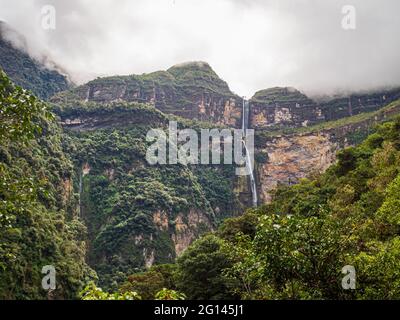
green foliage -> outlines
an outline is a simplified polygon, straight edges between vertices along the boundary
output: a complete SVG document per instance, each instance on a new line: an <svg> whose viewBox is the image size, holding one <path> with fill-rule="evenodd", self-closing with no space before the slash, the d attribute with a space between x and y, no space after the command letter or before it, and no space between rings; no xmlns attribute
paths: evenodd
<svg viewBox="0 0 400 320"><path fill-rule="evenodd" d="M168 73L172 74L175 78L178 85L185 93L191 92L194 88L198 88L205 89L209 93L215 93L227 96L233 96L229 89L229 88L225 81L221 80L218 76L206 62L192 62L180 64L172 67L167 70Z"/></svg>
<svg viewBox="0 0 400 320"><path fill-rule="evenodd" d="M398 175L388 186L385 191L385 199L381 206L377 212L377 217L379 222L383 224L389 230L385 231L393 235L400 234L400 196L400 175Z"/></svg>
<svg viewBox="0 0 400 320"><path fill-rule="evenodd" d="M354 265L357 271L357 286L355 294L357 299L372 299L383 300L391 299L398 300L400 296L400 237L396 236L384 242L376 241L372 241L367 244L368 250L363 251L354 257Z"/></svg>
<svg viewBox="0 0 400 320"><path fill-rule="evenodd" d="M32 95L28 94L26 90L15 86L0 68L0 140L3 144L6 139L20 139L18 140L33 138L35 133L40 133L41 129L40 120L51 119L52 115L48 110L47 106Z"/></svg>
<svg viewBox="0 0 400 320"><path fill-rule="evenodd" d="M342 255L349 245L347 236L341 237L339 222L329 217L314 216L306 217L298 215L292 216L281 216L269 215L262 217L253 244L257 262L261 264L263 268L259 275L268 288L273 288L274 292L267 292L265 298L288 298L295 299L308 297L317 298L337 298L340 294L340 288L338 284L338 276L342 267L345 263Z"/></svg>
<svg viewBox="0 0 400 320"><path fill-rule="evenodd" d="M254 102L260 102L268 104L278 103L295 102L301 104L313 104L313 102L303 94L299 91L293 88L287 87L276 87L272 88L261 90L255 93L251 100Z"/></svg>
<svg viewBox="0 0 400 320"><path fill-rule="evenodd" d="M94 282L89 282L83 290L79 293L81 300L142 300L142 296L135 291L125 291L121 293L116 292L112 293L105 292L100 288L95 285ZM150 297L143 296L144 299L167 300L183 300L187 297L185 295L177 291L170 289L162 288Z"/></svg>
<svg viewBox="0 0 400 320"><path fill-rule="evenodd" d="M232 262L229 258L229 256L225 249L224 241L213 235L207 235L193 243L177 260L177 288L182 292L190 299L230 299L235 297L230 291L230 281L221 272L231 266Z"/></svg>
<svg viewBox="0 0 400 320"><path fill-rule="evenodd" d="M238 217L230 218L225 219L220 227L217 231L217 235L223 239L229 241L234 242L237 234L242 234L248 236L252 239L254 238L256 231L256 226L258 222L259 218L257 214L252 210L248 210L246 213Z"/></svg>
<svg viewBox="0 0 400 320"><path fill-rule="evenodd" d="M195 238L210 230L210 226L233 212L236 199L232 192L234 177L234 168L205 166L191 167L176 165L149 166L145 158L147 145L145 137L150 127L145 124L120 128L78 132L70 132L65 139L65 149L74 157L76 182L82 177L81 207L83 216L89 228L89 240L91 244L89 260L100 276L100 286L114 291L126 277L141 270L150 256L154 254L154 263L166 263L173 262L175 255L175 247L171 235L179 232L175 225L176 218L183 219L180 223L189 224L187 216L193 209L203 213L205 222L190 225ZM168 221L162 227L154 221L159 213ZM90 172L83 177L82 168L86 166L90 167Z"/></svg>
<svg viewBox="0 0 400 320"><path fill-rule="evenodd" d="M57 289L50 294L54 298L74 298L85 281L96 276L85 262L85 235L86 229L75 213L74 199L65 187L71 182L72 164L61 149L61 132L53 117L49 112L47 106L24 90L11 83L2 71L0 77L1 136L0 159L0 299L45 299L48 293L41 288L42 266L53 265L56 270Z"/></svg>
<svg viewBox="0 0 400 320"><path fill-rule="evenodd" d="M168 265L156 265L149 269L148 271L134 274L129 276L126 282L120 286L120 292L126 292L133 291L138 292L143 299L147 300L154 299L157 295L157 293L161 292L166 288L170 288L170 290L164 291L165 295L168 295L169 293L173 294L173 289L175 289L174 279L175 265Z"/></svg>
<svg viewBox="0 0 400 320"><path fill-rule="evenodd" d="M125 292L121 294L119 293L111 293L105 292L100 288L97 287L93 282L89 282L85 288L80 292L80 296L82 300L141 300L141 297L135 292Z"/></svg>
<svg viewBox="0 0 400 320"><path fill-rule="evenodd" d="M157 292L156 296L155 294L155 300L185 300L186 296L185 295L174 290L164 288L161 291Z"/></svg>

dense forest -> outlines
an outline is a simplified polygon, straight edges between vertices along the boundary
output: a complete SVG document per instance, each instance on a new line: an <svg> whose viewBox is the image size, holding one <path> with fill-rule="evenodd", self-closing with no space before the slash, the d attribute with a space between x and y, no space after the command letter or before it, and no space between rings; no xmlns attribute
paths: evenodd
<svg viewBox="0 0 400 320"><path fill-rule="evenodd" d="M66 186L73 172L73 164L69 156L64 153L62 146L62 131L49 107L26 90L14 85L1 70L0 75L0 180L0 299L7 299L74 298L78 297L79 290L88 280L96 278L96 273L85 263L86 247L85 242L86 226L78 219L75 204L76 200ZM46 292L41 288L42 266L50 265L57 261L58 290L54 292Z"/></svg>

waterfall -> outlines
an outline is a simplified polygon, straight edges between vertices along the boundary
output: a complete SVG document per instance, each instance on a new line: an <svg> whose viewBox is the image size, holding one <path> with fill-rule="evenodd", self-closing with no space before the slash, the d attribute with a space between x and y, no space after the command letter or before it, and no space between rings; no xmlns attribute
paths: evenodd
<svg viewBox="0 0 400 320"><path fill-rule="evenodd" d="M243 137L242 139L243 145L245 149L246 155L246 169L249 174L250 178L251 191L252 195L252 202L253 206L257 206L258 199L257 198L257 193L256 184L254 176L254 170L252 167L251 159L250 157L250 153L246 145L245 139L246 135L246 131L248 127L249 111L249 103L247 100L243 99L242 120L242 133Z"/></svg>
<svg viewBox="0 0 400 320"><path fill-rule="evenodd" d="M80 175L79 184L79 216L82 217L82 211L81 198L83 186L82 183L83 176L83 172L81 171Z"/></svg>

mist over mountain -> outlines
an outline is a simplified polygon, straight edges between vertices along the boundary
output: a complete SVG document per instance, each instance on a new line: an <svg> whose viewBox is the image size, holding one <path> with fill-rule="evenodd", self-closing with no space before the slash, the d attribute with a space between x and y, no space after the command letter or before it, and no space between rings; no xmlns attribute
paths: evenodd
<svg viewBox="0 0 400 320"><path fill-rule="evenodd" d="M4 23L0 21L0 66L12 79L15 83L26 89L31 90L34 94L43 99L46 99L58 92L69 89L72 84L65 72L47 56L34 57L29 54L30 51L25 37L14 30Z"/></svg>
<svg viewBox="0 0 400 320"><path fill-rule="evenodd" d="M400 25L397 15L399 8L399 1L389 0L382 3L370 0L356 0L351 3L356 11L356 30L346 30L342 28L343 6L349 4L345 1L317 1L305 0L295 1L243 1L223 0L217 2L209 0L199 2L175 0L165 1L117 1L96 1L96 9L90 1L14 1L11 7L6 0L0 0L2 8L0 17L26 37L33 57L44 51L59 65L63 66L72 76L75 81L81 84L98 76L147 73L157 70L164 70L178 62L199 60L207 61L225 81L229 83L233 92L250 97L257 91L265 88L279 86L292 86L313 95L396 86L400 82L399 63L400 46L397 35ZM44 4L53 4L56 10L57 23L55 30L43 30L40 23L41 9Z"/></svg>

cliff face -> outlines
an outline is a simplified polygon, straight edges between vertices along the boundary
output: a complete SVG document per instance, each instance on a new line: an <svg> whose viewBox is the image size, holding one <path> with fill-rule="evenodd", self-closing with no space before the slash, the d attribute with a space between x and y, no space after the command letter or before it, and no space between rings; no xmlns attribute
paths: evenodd
<svg viewBox="0 0 400 320"><path fill-rule="evenodd" d="M359 114L363 112L369 112L377 110L390 103L400 98L400 91L399 87L394 89L377 91L376 92L360 93L352 94L347 96L332 98L326 101L320 102L321 108L326 120L334 120Z"/></svg>
<svg viewBox="0 0 400 320"><path fill-rule="evenodd" d="M208 121L218 124L235 127L240 126L242 103L242 99L231 92L226 82L220 79L206 62L193 62L174 66L166 71L160 71L148 74L100 78L92 81L71 91L57 96L52 99L53 102L73 103L79 101L98 103L123 102L138 102L151 104L164 113L173 114L194 120Z"/></svg>
<svg viewBox="0 0 400 320"><path fill-rule="evenodd" d="M335 121L327 122L319 127L309 128L309 132L276 135L269 136L265 135L257 139L257 152L266 155L266 161L257 163L256 172L258 183L259 194L261 202L270 202L272 193L278 184L295 184L299 179L307 177L315 173L323 173L329 166L335 162L337 151L350 145L354 145L362 141L373 129L375 125L381 122L400 114L400 101L398 100L373 113L355 116Z"/></svg>
<svg viewBox="0 0 400 320"><path fill-rule="evenodd" d="M254 128L264 128L280 126L291 126L289 127L305 126L313 124L319 121L323 121L324 117L320 108L316 103L294 88L281 88L278 87L259 91L254 95L250 101L250 122Z"/></svg>
<svg viewBox="0 0 400 320"><path fill-rule="evenodd" d="M353 94L347 96L333 97L327 98L318 102L314 101L294 88L283 88L277 87L259 91L254 95L250 101L250 122L253 127L257 129L272 129L290 127L310 126L314 124L326 121L335 120L359 114L365 112L375 111L392 102L400 98L400 88L373 92Z"/></svg>
<svg viewBox="0 0 400 320"><path fill-rule="evenodd" d="M322 173L335 161L335 155L339 148L339 144L333 141L328 133L314 133L309 134L277 137L267 141L260 150L268 155L268 159L266 163L257 166L257 172L259 184L259 194L261 202L271 202L271 193L280 183L285 184L295 184L299 179L304 178L313 173Z"/></svg>

